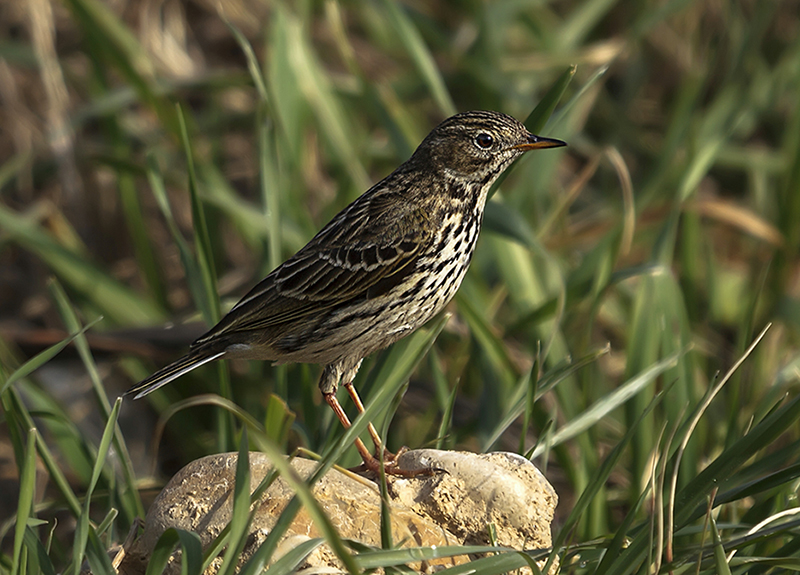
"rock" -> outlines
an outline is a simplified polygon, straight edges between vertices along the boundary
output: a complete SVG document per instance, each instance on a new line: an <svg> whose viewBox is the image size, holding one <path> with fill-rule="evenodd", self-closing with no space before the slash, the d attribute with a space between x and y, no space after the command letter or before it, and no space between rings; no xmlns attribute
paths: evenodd
<svg viewBox="0 0 800 575"><path fill-rule="evenodd" d="M428 450L403 453L400 461L401 467L410 469L432 465L448 472L412 478L390 477L392 541L406 547L488 543L487 523L496 524L499 545L523 549L549 547L551 543L549 526L557 499L554 491L530 462L516 455L500 453L484 455ZM191 463L174 476L152 505L147 515L143 534L128 551L120 566L120 573L131 575L143 574L157 540L166 529L173 527L199 533L204 550L219 534L231 519L237 453L206 457ZM375 547L380 547L380 493L374 482L332 469L313 486L313 494L341 536ZM279 477L262 496L250 528L247 545L239 560L240 567L261 545L294 494L288 483ZM322 535L306 510L302 509L283 538L273 561L302 542ZM341 565L327 545L322 545L300 565L319 569L340 569ZM263 453L250 453L251 493L272 468L270 461ZM411 566L424 573L470 560L464 556L419 563ZM290 464L302 478L310 477L317 465L314 461L294 459ZM171 560L167 573L179 573L180 559L177 553ZM206 573L216 573L222 562L211 564Z"/></svg>
<svg viewBox="0 0 800 575"><path fill-rule="evenodd" d="M397 478L392 484L392 489L399 502L422 516L428 517L458 536L462 544L489 544L487 524L494 523L497 528L497 544L517 549L534 549L549 548L552 544L550 527L558 500L556 492L534 465L522 456L505 452L481 454L424 449L406 452L400 456L399 464L402 469L438 468L447 472L429 476L419 476L412 479Z"/></svg>

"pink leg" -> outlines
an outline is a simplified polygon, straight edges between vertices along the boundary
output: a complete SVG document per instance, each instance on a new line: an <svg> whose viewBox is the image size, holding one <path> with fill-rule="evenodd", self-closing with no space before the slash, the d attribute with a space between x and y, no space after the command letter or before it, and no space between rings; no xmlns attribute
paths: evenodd
<svg viewBox="0 0 800 575"><path fill-rule="evenodd" d="M394 454L391 459L387 459L383 467L386 474L405 477L412 477L422 475L430 475L436 471L432 469L404 470L397 467ZM369 451L359 437L355 441L355 445L362 458L365 467L369 470L376 474L380 474L381 466L381 462L369 452ZM334 411L342 424L346 429L351 426L351 422L333 393L322 393L325 400ZM377 435L376 431L373 440Z"/></svg>
<svg viewBox="0 0 800 575"><path fill-rule="evenodd" d="M368 425L368 429L374 445L376 454L383 450L385 462L394 460L396 456L387 450L386 450L378 433L371 421ZM365 409L361 400L351 381L342 385L344 386L360 414L366 410Z"/></svg>

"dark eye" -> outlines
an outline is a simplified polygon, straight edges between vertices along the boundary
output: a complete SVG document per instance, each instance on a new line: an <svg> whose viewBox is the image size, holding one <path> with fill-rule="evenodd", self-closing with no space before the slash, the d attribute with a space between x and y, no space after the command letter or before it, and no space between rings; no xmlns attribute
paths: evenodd
<svg viewBox="0 0 800 575"><path fill-rule="evenodd" d="M493 146L494 142L494 138L490 134L486 133L479 133L475 139L477 146L483 149L487 150Z"/></svg>

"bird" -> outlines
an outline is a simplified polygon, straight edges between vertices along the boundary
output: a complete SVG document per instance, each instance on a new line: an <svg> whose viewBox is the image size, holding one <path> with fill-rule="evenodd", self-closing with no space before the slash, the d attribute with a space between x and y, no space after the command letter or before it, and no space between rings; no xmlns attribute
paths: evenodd
<svg viewBox="0 0 800 575"><path fill-rule="evenodd" d="M352 383L364 358L412 333L441 311L455 295L467 271L475 249L490 188L511 163L527 151L565 146L563 141L534 135L512 116L492 111L467 111L446 118L425 137L407 161L344 208L302 248L258 283L210 330L192 343L187 354L131 387L125 394L139 399L196 368L215 360L236 358L287 363L309 363L323 366L319 382L320 393L346 429L352 424L335 395L339 385L344 386L360 414L365 409ZM389 474L405 475L396 463L396 456L385 449L372 423L367 426L377 454L373 455L360 438L354 442L367 470L378 471L382 464L378 456L383 451L384 470Z"/></svg>

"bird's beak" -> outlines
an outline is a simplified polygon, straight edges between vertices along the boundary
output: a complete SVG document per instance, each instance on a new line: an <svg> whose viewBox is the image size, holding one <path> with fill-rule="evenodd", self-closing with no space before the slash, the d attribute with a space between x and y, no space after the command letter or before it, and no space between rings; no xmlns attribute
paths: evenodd
<svg viewBox="0 0 800 575"><path fill-rule="evenodd" d="M566 142L557 139L547 138L528 133L526 142L513 146L514 149L525 151L537 149L553 148L567 146Z"/></svg>

